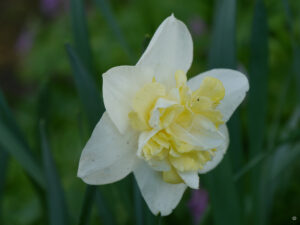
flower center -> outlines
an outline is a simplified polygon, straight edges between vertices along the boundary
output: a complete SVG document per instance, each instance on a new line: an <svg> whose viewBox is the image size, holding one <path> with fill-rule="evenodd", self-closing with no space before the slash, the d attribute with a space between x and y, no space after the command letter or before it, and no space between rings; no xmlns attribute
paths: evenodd
<svg viewBox="0 0 300 225"><path fill-rule="evenodd" d="M163 178L166 182L173 183L181 183L180 173L201 170L207 162L211 160L215 153L216 149L221 143L220 132L218 132L219 125L223 124L222 116L221 112L216 108L225 95L225 90L221 81L212 77L205 77L197 90L192 92L187 85L187 79L184 71L179 71L175 72L176 87L167 91L164 85L155 80L143 86L136 94L133 100L132 105L133 111L129 112L129 117L131 125L135 130L141 131L139 142L138 156L147 161L155 170L162 171Z"/></svg>

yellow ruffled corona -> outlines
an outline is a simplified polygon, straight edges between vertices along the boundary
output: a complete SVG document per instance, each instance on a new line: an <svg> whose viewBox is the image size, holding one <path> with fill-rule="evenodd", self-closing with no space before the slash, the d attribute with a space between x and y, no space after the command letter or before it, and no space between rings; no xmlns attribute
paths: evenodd
<svg viewBox="0 0 300 225"><path fill-rule="evenodd" d="M225 95L225 90L221 81L216 78L207 76L203 80L200 86L197 90L192 92L187 85L187 78L184 72L179 70L175 74L176 88L169 90L163 85L155 80L143 86L136 94L132 102L132 107L134 110L129 113L129 118L132 128L140 131L153 132L154 135L144 142L140 149L139 156L148 162L154 168L158 165L164 165L165 169L161 172L165 182L173 183L182 183L183 181L177 172L185 172L201 170L207 162L211 160L215 150L214 148L210 149L202 148L198 145L193 144L193 140L187 142L183 136L192 130L198 129L201 133L201 127L207 123L217 129L223 123L221 112L216 108Z"/></svg>

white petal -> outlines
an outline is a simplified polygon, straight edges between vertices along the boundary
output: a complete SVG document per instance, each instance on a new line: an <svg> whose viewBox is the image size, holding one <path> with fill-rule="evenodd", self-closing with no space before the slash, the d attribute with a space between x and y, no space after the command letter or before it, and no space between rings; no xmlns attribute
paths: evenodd
<svg viewBox="0 0 300 225"><path fill-rule="evenodd" d="M226 125L221 125L219 128L220 132L225 136L225 141L222 145L217 148L216 149L215 155L212 160L208 162L205 164L203 169L198 172L201 174L202 174L206 173L211 170L215 168L221 161L223 159L224 155L226 152L229 145L229 137L228 130Z"/></svg>
<svg viewBox="0 0 300 225"><path fill-rule="evenodd" d="M190 188L197 189L199 188L199 177L197 171L190 171L188 172L178 172L179 175L182 179Z"/></svg>
<svg viewBox="0 0 300 225"><path fill-rule="evenodd" d="M154 107L152 111L151 111L149 123L151 127L155 129L159 129L160 127L160 118L162 113L161 113L160 109L165 109L173 105L177 104L177 102L168 100L163 98L159 98L156 102Z"/></svg>
<svg viewBox="0 0 300 225"><path fill-rule="evenodd" d="M215 69L202 73L196 76L188 81L188 85L191 89L193 91L199 88L202 81L205 77L209 76L214 77L218 79L223 83L225 90L225 96L223 100L222 100L217 108L221 111L224 120L227 121L245 97L246 93L249 89L249 85L247 77L243 74L238 71L227 69Z"/></svg>
<svg viewBox="0 0 300 225"><path fill-rule="evenodd" d="M138 140L138 145L137 156L142 157L141 155L142 151L142 150L144 146L150 139L153 136L160 130L157 129L153 129L150 131L145 131L141 133L140 134Z"/></svg>
<svg viewBox="0 0 300 225"><path fill-rule="evenodd" d="M95 128L81 155L78 172L78 177L82 178L87 184L108 184L119 180L125 177L133 170L138 158L136 157L137 141L137 136L134 132L129 130L123 135L121 135L111 120L106 112L105 112Z"/></svg>
<svg viewBox="0 0 300 225"><path fill-rule="evenodd" d="M196 115L198 116L194 118L192 127L188 130L178 124L173 124L171 125L169 130L167 131L169 132L173 135L179 139L183 141L199 148L199 150L209 150L213 148L216 148L224 143L225 139L224 135L220 132L210 120L206 118L199 115Z"/></svg>
<svg viewBox="0 0 300 225"><path fill-rule="evenodd" d="M147 162L151 167L153 169L157 171L169 171L171 168L170 164L165 160L148 160Z"/></svg>
<svg viewBox="0 0 300 225"><path fill-rule="evenodd" d="M152 170L146 163L142 163L134 170L134 174L143 197L145 200L152 213L156 215L159 213L163 216L169 215L172 211L178 204L186 188L186 184L170 184L163 181L162 177L162 173Z"/></svg>
<svg viewBox="0 0 300 225"><path fill-rule="evenodd" d="M129 122L128 113L133 110L131 107L132 101L137 91L139 91L146 83L150 83L155 75L152 70L138 66L118 66L120 67L115 67L109 70L103 74L103 95L105 107L110 117L118 129L122 134L128 128Z"/></svg>
<svg viewBox="0 0 300 225"><path fill-rule="evenodd" d="M192 39L190 33L184 23L178 20L172 15L164 20L162 24L158 28L155 33L146 50L138 62L137 65L149 66L155 70L155 74L157 81L162 83L169 87L175 86L175 78L174 78L176 70L182 70L185 72L187 72L191 65L193 56L193 44Z"/></svg>

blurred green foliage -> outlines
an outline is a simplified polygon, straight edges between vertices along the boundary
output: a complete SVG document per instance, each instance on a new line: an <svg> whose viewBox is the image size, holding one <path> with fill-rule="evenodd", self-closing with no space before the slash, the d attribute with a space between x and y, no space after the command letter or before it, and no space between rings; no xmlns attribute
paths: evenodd
<svg viewBox="0 0 300 225"><path fill-rule="evenodd" d="M188 74L189 77L205 70L212 64L209 54L212 47L214 30L216 5L222 0L210 1L182 0L147 0L143 1L131 0L97 0L84 2L88 33L91 49L91 53L81 53L87 49L79 50L76 41L73 21L73 30L70 10L67 3L62 1L54 14L49 16L39 10L38 1L33 1L27 5L23 3L14 10L9 0L4 0L0 12L9 9L10 26L15 27L20 32L13 32L4 26L0 27L0 36L10 32L12 36L8 39L1 39L0 47L8 52L16 51L13 44L24 30L32 34L32 46L24 53L16 52L12 55L1 51L0 64L0 85L12 111L12 116L20 128L32 153L41 167L45 162L50 167L55 167L63 189L71 223L76 225L82 211L82 205L87 186L76 175L80 153L91 132L91 126L101 111L93 117L87 113L81 94L74 78L65 48L65 43L71 43L79 58L86 54L91 54L92 62L81 61L90 79L99 91L99 100L101 91L101 74L113 66L134 64L142 53L147 37L151 37L159 24L172 13L187 24L192 34L194 43L194 62ZM295 68L300 65L298 54L300 43L300 1L276 0L265 1L267 32L262 35L260 28L253 27L254 9L256 1L236 1L236 32L228 34L235 38L235 66L251 77L251 68L259 63L251 61L253 43L261 42L250 37L266 38L268 42L268 58L266 87L255 86L254 90L267 95L267 102L265 116L265 125L259 133L262 143L262 149L268 153L253 166L249 163L252 159L249 127L260 115L249 116L248 106L255 107L255 93L253 99L245 101L241 108L240 123L242 132L243 166L235 168L234 175L243 170L243 174L236 184L243 214L256 216L264 210L269 210L270 216L263 219L264 224L292 224L291 217L296 215L300 220L300 181L298 177L300 170L299 163L299 132L300 126L299 95L297 95L299 71ZM3 146L0 141L0 224L26 225L31 224L46 224L49 219L49 205L58 203L49 203L44 189L39 187L33 177L28 175L21 162L12 157L5 157ZM90 224L134 224L135 218L133 204L132 176L113 185L108 185L96 190L93 195L95 198L91 210ZM260 198L263 209L253 214L249 213L253 208L249 171L262 171L262 181L256 181L255 186L261 182L266 189L258 191L268 195ZM181 202L172 215L163 220L162 224L186 224L192 221L187 205L190 193L186 192ZM203 224L222 224L213 218L213 206L208 208ZM156 223L143 202L143 218L150 224ZM46 121L47 132L42 131L42 143L39 132L39 124L42 119ZM40 167L48 183L50 178L55 180L56 175L48 172ZM3 124L13 130L0 113ZM47 142L51 144L52 161L51 156ZM60 189L59 183L51 187ZM253 80L258 84L259 76ZM223 58L228 55L225 51Z"/></svg>

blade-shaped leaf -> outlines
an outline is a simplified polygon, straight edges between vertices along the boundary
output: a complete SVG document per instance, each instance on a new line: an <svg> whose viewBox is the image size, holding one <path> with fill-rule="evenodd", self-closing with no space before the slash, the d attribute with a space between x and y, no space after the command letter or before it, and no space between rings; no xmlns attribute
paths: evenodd
<svg viewBox="0 0 300 225"><path fill-rule="evenodd" d="M72 68L73 73L76 85L77 91L81 100L85 112L86 112L89 122L91 132L94 127L98 121L100 117L104 111L103 103L100 97L100 92L96 88L93 80L91 76L86 69L74 50L68 45L66 45L66 48ZM96 187L94 186L87 185L85 195L79 220L79 225L88 224L90 217L91 211L94 203L94 199L98 197L97 196ZM100 213L105 207L106 209L106 205L100 201L97 201L97 206ZM103 218L103 213L99 216L106 221L110 221L107 215ZM98 191L98 195L100 195L100 191Z"/></svg>
<svg viewBox="0 0 300 225"><path fill-rule="evenodd" d="M274 146L277 140L278 132L281 118L283 109L284 109L284 104L286 100L286 98L292 82L292 76L293 75L289 74L285 78L281 88L279 92L278 91L279 94L277 98L277 104L274 110L274 115L272 120L271 127L269 134L268 141L268 150L271 151L274 149Z"/></svg>
<svg viewBox="0 0 300 225"><path fill-rule="evenodd" d="M8 164L8 160L9 158L7 153L1 149L1 146L0 149L0 221L2 221L2 207L4 188L6 177L7 170Z"/></svg>
<svg viewBox="0 0 300 225"><path fill-rule="evenodd" d="M236 0L223 1L225 0L215 0L215 12L213 32L211 46L209 54L209 68L227 68L236 69L236 55L235 32L236 21L235 23L236 15ZM232 167L235 171L242 166L243 159L242 142L241 129L239 111L238 109L233 115L228 124L230 132L230 136L234 137L234 139L231 139L231 143L230 148L228 152L230 154Z"/></svg>
<svg viewBox="0 0 300 225"><path fill-rule="evenodd" d="M255 156L250 160L248 161L246 165L237 172L234 176L234 180L237 181L242 177L248 172L252 170L254 168L266 158L267 154L265 153L260 153Z"/></svg>
<svg viewBox="0 0 300 225"><path fill-rule="evenodd" d="M29 149L29 147L25 139L16 122L10 109L9 108L1 91L0 92L0 121L6 125L22 143L25 147Z"/></svg>
<svg viewBox="0 0 300 225"><path fill-rule="evenodd" d="M100 93L95 86L94 82L92 78L88 72L75 52L70 45L66 45L66 48L72 68L73 73L77 90L85 111L88 117L90 124L91 130L95 126L104 110L104 107L100 98Z"/></svg>
<svg viewBox="0 0 300 225"><path fill-rule="evenodd" d="M233 178L229 154L227 154L218 167L208 174L203 176L205 185L206 185L209 191L211 200L214 223L218 225L241 225L241 214L238 197ZM235 33L236 0L217 0L215 3L215 13L213 34L209 58L209 68L236 68ZM239 140L239 129L240 123L238 118L235 118L235 123L230 128L230 136ZM240 146L230 145L229 151L236 152L241 151Z"/></svg>
<svg viewBox="0 0 300 225"><path fill-rule="evenodd" d="M294 30L293 23L294 19L290 8L289 1L287 0L282 0L286 16L286 18L289 34L290 32L290 38L292 43L293 49L293 73L295 77L297 88L298 98L300 101L300 66L299 62L300 58L300 49L299 42L297 42L296 33Z"/></svg>
<svg viewBox="0 0 300 225"><path fill-rule="evenodd" d="M47 202L48 206L49 220L51 225L68 225L68 212L65 200L64 193L56 167L51 152L46 134L44 122L40 122L40 127L41 145L43 155L43 159L44 169L46 181L47 187L46 185Z"/></svg>
<svg viewBox="0 0 300 225"><path fill-rule="evenodd" d="M293 49L293 61L291 67L291 69L284 78L283 84L281 90L278 91L277 105L274 111L274 117L271 125L270 134L268 140L268 149L270 150L274 149L274 146L277 139L279 127L283 109L284 109L284 105L294 77L296 78L296 83L298 87L297 89L298 93L298 98L300 98L300 67L299 63L300 57L300 50L299 45L296 44L294 31L293 26L293 18L288 0L282 0L283 4L283 8L285 12L288 30Z"/></svg>
<svg viewBox="0 0 300 225"><path fill-rule="evenodd" d="M230 141L230 145L228 151L229 156L230 154L230 159L232 167L232 170L235 172L239 170L243 165L244 160L244 156L242 144L242 136L241 125L240 114L240 110L238 109L233 115L230 119L228 123L228 126L231 138Z"/></svg>
<svg viewBox="0 0 300 225"><path fill-rule="evenodd" d="M75 48L81 60L85 67L89 72L93 73L93 61L91 48L90 44L86 18L85 12L85 8L83 2L83 0L70 0L70 8L73 34L74 40Z"/></svg>
<svg viewBox="0 0 300 225"><path fill-rule="evenodd" d="M36 183L42 187L45 187L45 181L39 165L36 160L33 156L30 150L14 120L7 105L1 92L0 93L0 114L1 118L0 119L0 146L14 158L18 161L29 175L34 179Z"/></svg>
<svg viewBox="0 0 300 225"><path fill-rule="evenodd" d="M144 224L143 220L144 222L143 204L143 200L139 189L135 179L136 178L132 177L133 183L134 201L134 205L135 223L137 225L142 225Z"/></svg>
<svg viewBox="0 0 300 225"><path fill-rule="evenodd" d="M265 6L263 0L257 0L255 5L254 12L251 35L251 49L249 75L250 88L248 96L249 100L248 109L249 122L248 124L249 130L248 135L249 133L250 157L253 158L261 154L263 150L263 146L265 123L267 104L267 89L268 57L268 37L267 16ZM251 223L258 224L260 219L261 204L260 191L259 182L261 171L261 165L252 170L251 184L252 194L252 214L249 214L247 219Z"/></svg>
<svg viewBox="0 0 300 225"><path fill-rule="evenodd" d="M250 155L253 157L262 151L262 146L264 134L267 100L267 90L268 58L268 36L267 19L266 10L264 4L262 0L258 0L255 7L253 22L252 26L251 43L251 53L250 60L249 77L250 89L248 94L249 124L248 123L249 129Z"/></svg>
<svg viewBox="0 0 300 225"><path fill-rule="evenodd" d="M130 49L126 40L125 39L124 35L121 30L113 13L108 1L106 0L94 0L95 4L98 6L102 13L109 26L112 30L116 38L120 43L124 50L127 55L132 62L134 61L134 58L132 53Z"/></svg>
<svg viewBox="0 0 300 225"><path fill-rule="evenodd" d="M103 220L103 224L106 225L112 225L116 224L113 216L110 211L106 206L107 205L104 201L104 197L103 199L101 192L98 190L97 189L96 196L96 204L98 209L98 213L100 216L102 222Z"/></svg>
<svg viewBox="0 0 300 225"><path fill-rule="evenodd" d="M86 189L84 198L82 206L82 209L79 217L79 221L78 224L81 225L85 225L89 224L89 221L91 212L95 198L96 194L96 186L86 185Z"/></svg>
<svg viewBox="0 0 300 225"><path fill-rule="evenodd" d="M300 157L300 144L298 143L294 145L287 144L277 147L271 157L269 157L267 162L263 166L263 171L259 187L259 197L261 201L259 202L260 206L260 210L256 212L259 213L258 217L259 219L256 224L262 225L267 224L271 212L276 191L283 183L283 173L288 174L290 169L292 169L293 163L299 161Z"/></svg>
<svg viewBox="0 0 300 225"><path fill-rule="evenodd" d="M293 52L293 74L294 74L297 87L298 101L300 101L300 65L299 60L300 62L300 45L299 47L298 45L294 47Z"/></svg>
<svg viewBox="0 0 300 225"><path fill-rule="evenodd" d="M300 156L300 144L298 139L298 143L293 146L289 144L286 144L278 147L273 155L272 160L271 158L272 164L271 173L269 174L269 178L270 180L274 180L278 179L281 174L288 168L290 168L294 161L296 163Z"/></svg>
<svg viewBox="0 0 300 225"><path fill-rule="evenodd" d="M214 20L213 29L213 33L210 51L209 54L209 68L235 68L236 66L235 34L235 30L236 22L235 23L236 15L236 0L216 0L215 3Z"/></svg>
<svg viewBox="0 0 300 225"><path fill-rule="evenodd" d="M163 217L160 215L158 215L157 218L157 223L155 224L162 225Z"/></svg>
<svg viewBox="0 0 300 225"><path fill-rule="evenodd" d="M212 206L212 212L213 216L214 224L219 225L231 225L235 224L238 225L242 224L241 221L241 212L239 206L239 202L235 184L234 183L233 175L231 170L230 159L229 155L226 155L218 167L208 174L203 176L205 184L209 192Z"/></svg>
<svg viewBox="0 0 300 225"><path fill-rule="evenodd" d="M146 225L150 225L155 224L156 220L156 216L152 214L152 213L148 207L144 201L144 205L143 203L145 211L144 217L146 222L145 223Z"/></svg>
<svg viewBox="0 0 300 225"><path fill-rule="evenodd" d="M116 224L115 221L114 217L112 215L107 203L103 197L101 192L100 191L97 186L91 185L86 185L86 190L83 202L78 224L81 225L85 225L89 224L90 217L91 213L94 203L96 204L98 212L100 219L104 225L112 225Z"/></svg>
<svg viewBox="0 0 300 225"><path fill-rule="evenodd" d="M275 110L275 116L272 125L271 133L268 145L270 151L274 152L273 155L264 166L263 174L261 178L261 187L260 191L261 195L261 209L259 212L259 224L264 224L269 218L276 189L282 185L283 172L288 173L288 169L292 168L293 161L296 162L300 157L300 149L299 142L293 145L291 141L288 143L284 144L273 151L278 136L281 136L287 139L291 135L291 131L297 130L297 121L299 117L299 112L296 108L296 116L292 116L285 130L284 128L282 134L278 134L280 122L286 98L294 77L296 78L296 84L298 87L298 100L300 96L299 86L300 88L300 78L299 65L300 53L299 46L296 41L293 24L293 18L288 0L282 0L285 12L288 30L293 49L293 59L291 72L285 77L284 82L283 89L279 91L278 105Z"/></svg>

